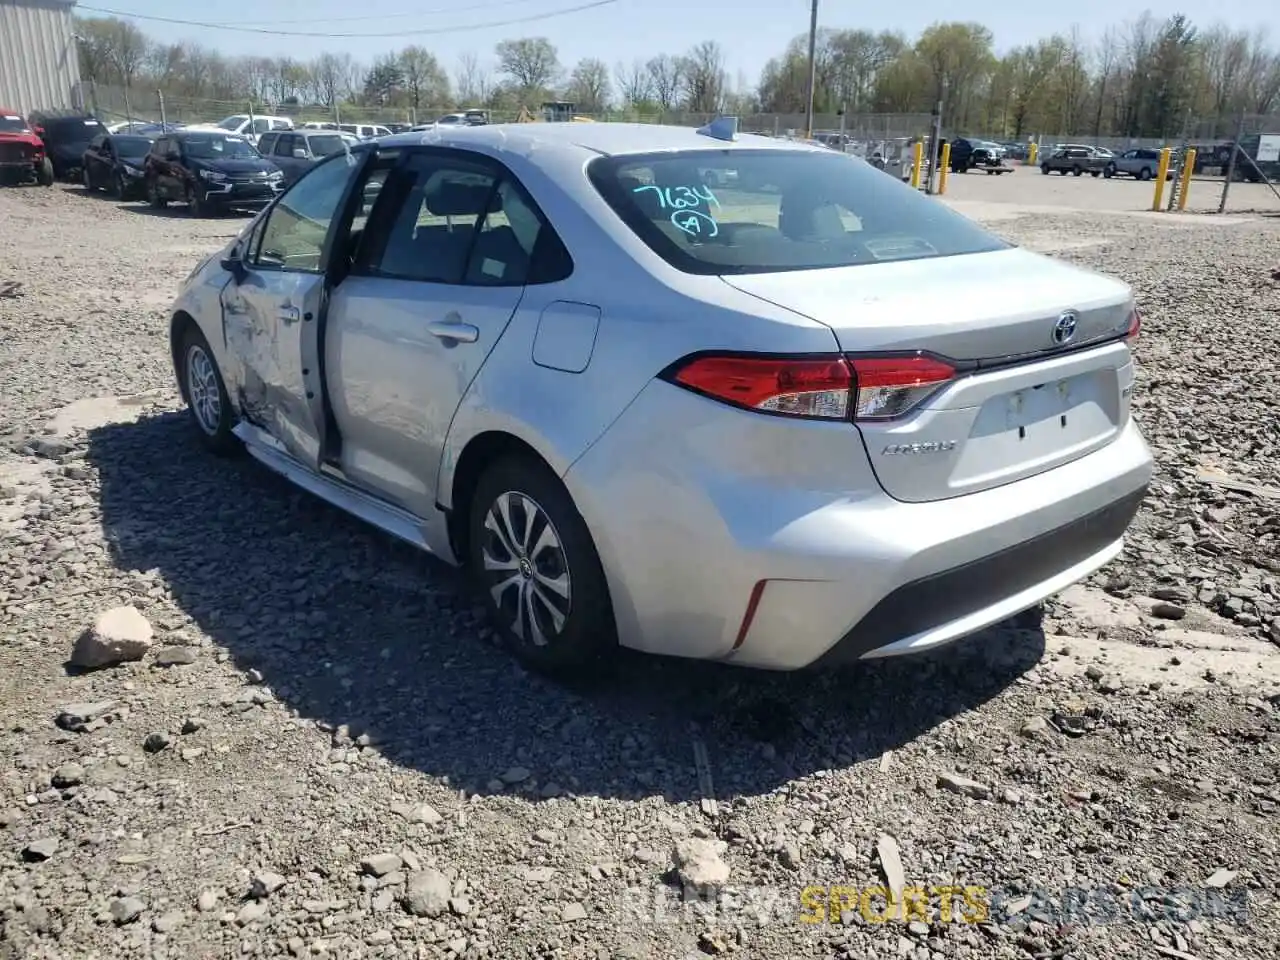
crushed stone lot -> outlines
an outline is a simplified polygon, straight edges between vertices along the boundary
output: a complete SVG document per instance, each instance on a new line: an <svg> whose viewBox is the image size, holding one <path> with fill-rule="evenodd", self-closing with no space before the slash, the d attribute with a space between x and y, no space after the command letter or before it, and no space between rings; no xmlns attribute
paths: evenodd
<svg viewBox="0 0 1280 960"><path fill-rule="evenodd" d="M768 958L1247 958L1280 956L1280 284L1280 221L1084 214L997 216L991 228L1023 245L1114 273L1136 286L1144 314L1134 411L1157 455L1158 475L1121 559L1028 617L929 656L823 675L772 675L626 657L625 679L604 692L571 690L528 675L499 651L457 576L244 461L218 461L199 450L184 419L167 355L167 306L182 278L244 222L110 202L61 186L0 191L0 959L277 957L659 959L715 955ZM883 901L860 890L925 887L921 912L880 923ZM974 886L987 916L935 889ZM69 665L98 657L126 662L86 673ZM856 888L845 908L834 885Z"/></svg>

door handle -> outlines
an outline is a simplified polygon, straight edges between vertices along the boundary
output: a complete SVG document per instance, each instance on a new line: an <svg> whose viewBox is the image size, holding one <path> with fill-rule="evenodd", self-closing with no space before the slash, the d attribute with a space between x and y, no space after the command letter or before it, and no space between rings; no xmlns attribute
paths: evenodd
<svg viewBox="0 0 1280 960"><path fill-rule="evenodd" d="M301 312L299 308L291 306L284 306L279 309L278 317L286 324L297 322L301 319Z"/></svg>
<svg viewBox="0 0 1280 960"><path fill-rule="evenodd" d="M428 332L434 336L443 340L453 340L458 342L473 343L478 339L479 332L478 328L472 325L460 322L444 321L437 321L428 324Z"/></svg>

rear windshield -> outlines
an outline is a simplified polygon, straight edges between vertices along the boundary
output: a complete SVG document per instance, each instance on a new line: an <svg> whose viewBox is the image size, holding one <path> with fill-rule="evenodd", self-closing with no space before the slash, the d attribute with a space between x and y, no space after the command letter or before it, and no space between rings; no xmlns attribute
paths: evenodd
<svg viewBox="0 0 1280 960"><path fill-rule="evenodd" d="M732 150L695 151L597 158L587 167L591 181L623 221L654 251L679 270L697 274L744 274L816 269L987 252L1007 248L1007 244L942 204L857 158L826 150Z"/></svg>

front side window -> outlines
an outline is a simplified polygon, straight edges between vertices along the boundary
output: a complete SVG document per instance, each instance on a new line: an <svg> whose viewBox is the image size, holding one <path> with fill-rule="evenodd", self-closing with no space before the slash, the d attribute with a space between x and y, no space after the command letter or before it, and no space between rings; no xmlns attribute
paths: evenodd
<svg viewBox="0 0 1280 960"><path fill-rule="evenodd" d="M1007 244L969 220L907 186L886 181L883 173L860 159L826 150L713 150L597 158L587 167L591 181L627 226L668 263L684 272L715 275L817 269L985 252L1007 248Z"/></svg>
<svg viewBox="0 0 1280 960"><path fill-rule="evenodd" d="M259 138L258 149L261 155L265 156L272 152L275 144L279 135L274 133L268 133Z"/></svg>
<svg viewBox="0 0 1280 960"><path fill-rule="evenodd" d="M274 155L282 157L287 157L291 158L293 155L293 149L298 140L291 134L271 134L267 135L276 138L274 141ZM264 146L261 151L265 154L268 150Z"/></svg>
<svg viewBox="0 0 1280 960"><path fill-rule="evenodd" d="M238 132L248 120L247 115L235 115L225 119L216 125L221 129L234 132Z"/></svg>
<svg viewBox="0 0 1280 960"><path fill-rule="evenodd" d="M256 266L306 272L319 272L325 240L332 220L338 214L342 198L349 182L360 168L361 157L337 157L316 166L294 184L273 206L268 214L255 259Z"/></svg>

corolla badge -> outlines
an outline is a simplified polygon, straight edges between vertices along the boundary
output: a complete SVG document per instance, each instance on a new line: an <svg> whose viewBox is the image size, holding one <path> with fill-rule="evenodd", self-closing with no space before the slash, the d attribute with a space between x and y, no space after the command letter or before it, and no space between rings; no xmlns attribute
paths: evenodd
<svg viewBox="0 0 1280 960"><path fill-rule="evenodd" d="M890 444L884 448L883 455L914 455L950 452L956 448L957 442L953 440L943 440L898 444Z"/></svg>
<svg viewBox="0 0 1280 960"><path fill-rule="evenodd" d="M1071 310L1067 310L1062 313L1055 324L1052 333L1052 337L1055 344L1066 345L1075 335L1079 319L1078 314Z"/></svg>

